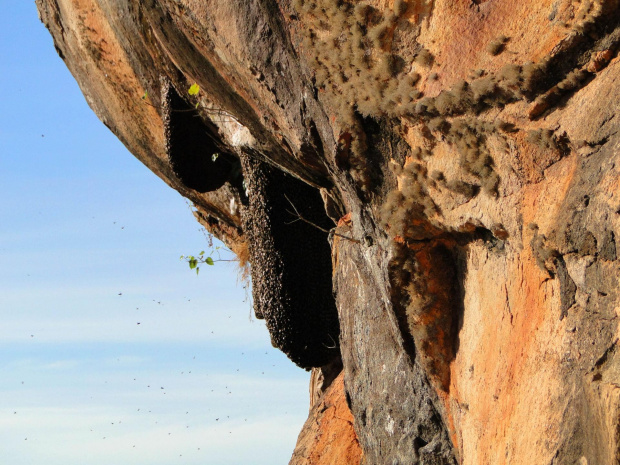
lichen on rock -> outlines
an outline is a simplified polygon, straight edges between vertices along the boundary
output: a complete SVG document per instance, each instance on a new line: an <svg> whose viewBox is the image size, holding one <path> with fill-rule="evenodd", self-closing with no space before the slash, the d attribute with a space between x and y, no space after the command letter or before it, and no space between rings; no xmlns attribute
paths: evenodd
<svg viewBox="0 0 620 465"><path fill-rule="evenodd" d="M264 316L274 344L302 368L317 368L342 359L345 395L366 464L613 463L620 461L618 344L617 243L620 205L618 143L620 16L619 0L377 1L316 0L225 2L183 0L143 2L95 0L37 0L38 8L59 52L76 77L95 112L145 165L194 203L199 221L226 243L249 245L256 315ZM200 109L193 114L182 90L195 81L201 88ZM138 98L147 91L152 100L148 106ZM305 452L315 460L321 446Z"/></svg>

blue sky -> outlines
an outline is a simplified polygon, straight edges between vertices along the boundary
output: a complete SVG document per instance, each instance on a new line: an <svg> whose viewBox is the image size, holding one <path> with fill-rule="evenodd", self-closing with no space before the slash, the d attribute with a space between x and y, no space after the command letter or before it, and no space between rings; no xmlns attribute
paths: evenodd
<svg viewBox="0 0 620 465"><path fill-rule="evenodd" d="M236 268L226 264L202 268L198 277L178 257L207 249L207 242L186 201L137 161L89 109L78 87L53 48L51 37L38 18L33 0L0 0L3 10L0 27L0 246L0 458L13 465L269 464L288 463L308 408L307 375L271 347L264 323L254 320L242 286L236 284Z"/></svg>

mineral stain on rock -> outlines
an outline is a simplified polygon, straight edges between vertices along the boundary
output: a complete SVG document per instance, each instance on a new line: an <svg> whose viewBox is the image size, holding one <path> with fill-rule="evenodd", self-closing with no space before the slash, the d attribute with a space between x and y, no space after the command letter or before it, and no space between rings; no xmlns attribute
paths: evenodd
<svg viewBox="0 0 620 465"><path fill-rule="evenodd" d="M37 7L59 53L76 78L94 111L141 161L195 204L199 222L230 246L249 244L256 315L265 318L273 343L301 368L320 370L342 366L343 380L333 383L309 414L319 429L305 428L292 464L339 464L339 454L346 449L347 464L533 464L568 463L611 464L620 462L618 338L618 264L616 239L620 233L620 91L620 10L618 0L366 1L321 0L213 2L159 0L150 2L87 0L37 0ZM204 90L197 110L184 97L189 82ZM349 408L353 425L330 415ZM146 91L153 99L151 107L138 98ZM222 110L231 117L218 119L210 109Z"/></svg>

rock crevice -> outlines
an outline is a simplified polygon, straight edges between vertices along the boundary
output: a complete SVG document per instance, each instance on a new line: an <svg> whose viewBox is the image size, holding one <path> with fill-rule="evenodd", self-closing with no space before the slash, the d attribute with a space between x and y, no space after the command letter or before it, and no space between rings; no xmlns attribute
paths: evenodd
<svg viewBox="0 0 620 465"><path fill-rule="evenodd" d="M260 0L227 2L184 0L37 0L40 16L52 35L58 52L76 78L95 113L144 164L195 204L197 220L232 248L249 245L256 315L265 318L273 343L301 367L334 379L341 362L344 381L315 382L311 417L325 439L336 429L348 432L332 442L301 442L291 463L334 464L344 441L362 449L364 464L617 463L620 452L620 406L618 261L616 240L620 233L620 96L620 8L617 0L431 1ZM329 401L351 410L355 440L342 412L331 417ZM202 90L194 97L186 94L194 82ZM346 460L357 465L362 455L349 454Z"/></svg>

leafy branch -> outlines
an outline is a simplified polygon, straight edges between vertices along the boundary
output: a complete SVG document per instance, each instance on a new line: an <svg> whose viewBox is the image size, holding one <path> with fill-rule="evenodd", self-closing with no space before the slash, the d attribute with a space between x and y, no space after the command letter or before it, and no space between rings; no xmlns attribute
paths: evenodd
<svg viewBox="0 0 620 465"><path fill-rule="evenodd" d="M222 259L219 255L219 249L222 248L218 246L211 252L217 252L218 258L214 258L211 256L205 256L205 251L201 251L198 255L181 255L179 260L184 260L188 263L190 270L196 270L196 274L199 274L200 265L205 264L212 266L217 262L231 262L238 261L235 259Z"/></svg>

